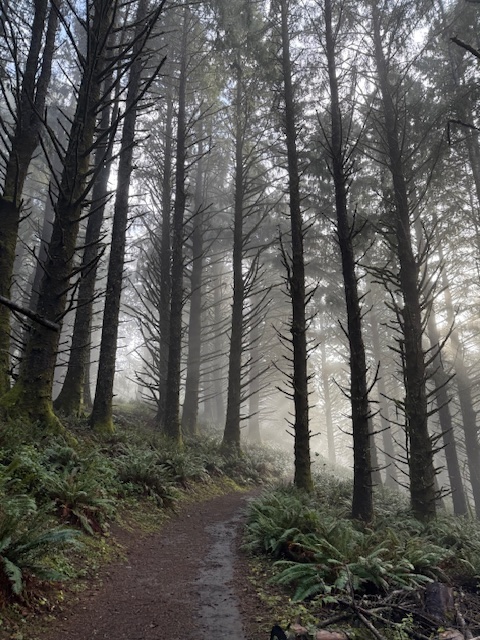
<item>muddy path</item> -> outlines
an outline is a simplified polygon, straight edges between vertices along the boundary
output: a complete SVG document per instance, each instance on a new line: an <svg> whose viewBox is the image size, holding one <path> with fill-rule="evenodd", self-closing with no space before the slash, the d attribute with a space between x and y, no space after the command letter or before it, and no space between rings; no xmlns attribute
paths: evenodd
<svg viewBox="0 0 480 640"><path fill-rule="evenodd" d="M233 493L188 506L166 523L158 533L138 538L122 530L120 540L127 550L125 559L108 566L101 574L99 582L81 595L79 601L55 619L48 630L38 635L38 640L215 640L248 640L247 624L250 609L245 560L240 558L239 547L241 529L247 504L257 492Z"/></svg>

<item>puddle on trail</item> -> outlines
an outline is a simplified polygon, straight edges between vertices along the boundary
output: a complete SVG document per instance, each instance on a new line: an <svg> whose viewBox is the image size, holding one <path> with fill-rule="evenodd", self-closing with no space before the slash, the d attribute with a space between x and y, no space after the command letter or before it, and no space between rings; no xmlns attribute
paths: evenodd
<svg viewBox="0 0 480 640"><path fill-rule="evenodd" d="M201 636L204 640L245 640L241 618L233 588L234 562L235 558L234 541L242 514L238 513L229 521L210 525L205 528L211 540L210 549L204 559L204 562L196 582L196 586L199 593L200 607L199 611Z"/></svg>

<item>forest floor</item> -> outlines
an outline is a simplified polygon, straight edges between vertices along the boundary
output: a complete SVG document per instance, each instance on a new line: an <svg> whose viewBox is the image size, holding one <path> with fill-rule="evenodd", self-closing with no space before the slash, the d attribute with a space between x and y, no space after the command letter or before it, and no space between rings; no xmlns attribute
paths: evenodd
<svg viewBox="0 0 480 640"><path fill-rule="evenodd" d="M25 640L207 640L256 640L263 637L254 623L261 614L261 604L249 579L248 559L241 550L241 532L248 500L259 494L257 489L249 492L234 492L184 506L155 533L143 534L128 527L113 527L112 534L123 550L119 559L101 569L94 582L70 602L68 597L63 607L45 624L39 620L32 635L18 634L0 637Z"/></svg>

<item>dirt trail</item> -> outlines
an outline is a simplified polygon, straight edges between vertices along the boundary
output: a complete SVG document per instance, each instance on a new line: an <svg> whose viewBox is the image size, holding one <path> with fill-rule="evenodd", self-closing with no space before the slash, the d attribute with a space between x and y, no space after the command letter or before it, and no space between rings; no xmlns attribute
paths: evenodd
<svg viewBox="0 0 480 640"><path fill-rule="evenodd" d="M121 539L128 549L126 560L110 565L101 576L102 581L96 588L82 594L78 603L56 620L49 631L38 636L40 640L182 640L248 640L241 614L247 611L244 595L245 576L240 575L245 569L245 561L237 563L238 535L247 503L253 494L233 493L189 506L165 525L158 533L138 539Z"/></svg>

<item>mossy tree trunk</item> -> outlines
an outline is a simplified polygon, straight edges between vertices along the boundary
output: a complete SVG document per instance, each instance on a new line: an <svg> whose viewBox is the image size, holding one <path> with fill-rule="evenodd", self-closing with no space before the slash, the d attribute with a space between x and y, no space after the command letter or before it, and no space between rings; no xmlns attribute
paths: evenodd
<svg viewBox="0 0 480 640"><path fill-rule="evenodd" d="M398 280L404 306L399 311L403 343L405 391L405 414L407 434L409 446L408 457L411 505L415 516L422 521L435 517L436 507L435 474L433 459L432 443L428 430L428 409L427 405L425 359L422 343L423 329L419 271L419 265L414 254L411 235L410 207L405 174L404 159L402 155L402 134L399 120L393 97L395 93L394 87L390 84L389 70L385 56L380 28L380 17L378 8L373 5L372 16L375 60L381 100L387 152L392 179L395 208L395 230L397 257L399 264Z"/></svg>
<svg viewBox="0 0 480 640"><path fill-rule="evenodd" d="M370 432L370 415L367 379L367 368L362 326L362 311L359 298L353 242L355 231L349 219L347 197L348 185L350 180L349 155L344 138L344 132L349 129L344 124L340 106L339 91L337 75L337 57L335 37L339 27L333 28L331 0L325 0L326 51L330 91L331 134L328 141L331 169L334 185L338 244L340 249L347 316L347 336L349 345L350 363L350 399L352 414L354 469L354 484L352 506L352 517L369 523L373 516L373 501L371 448L373 436Z"/></svg>
<svg viewBox="0 0 480 640"><path fill-rule="evenodd" d="M78 94L77 106L71 125L55 209L55 216L44 275L42 280L37 311L39 315L53 322L61 322L65 311L82 206L88 191L89 160L95 132L96 114L99 107L101 77L104 67L105 44L108 31L111 27L112 3L107 0L95 0L92 22L87 29L88 47ZM13 388L1 399L0 404L10 415L17 415L42 424L48 430L60 430L61 426L53 411L51 398L59 334L39 324L34 324L30 333L19 376Z"/></svg>
<svg viewBox="0 0 480 640"><path fill-rule="evenodd" d="M287 152L288 183L291 235L291 264L289 265L288 284L292 307L291 340L293 355L293 367L292 380L294 411L294 451L295 461L294 482L297 487L310 492L313 488L310 453L308 372L307 363L308 356L307 349L306 295L304 253L304 229L301 206L297 142L297 132L295 118L295 106L290 49L290 38L288 21L289 11L289 0L279 0L280 15L281 48L283 95L285 106L285 129Z"/></svg>
<svg viewBox="0 0 480 640"><path fill-rule="evenodd" d="M34 12L28 53L23 73L18 69L18 75L22 78L16 99L17 109L9 146L5 159L4 180L0 197L0 295L10 299L10 294L21 210L23 189L33 155L39 143L39 134L41 126L41 116L44 112L46 96L50 81L52 61L55 48L55 39L58 22L58 7L51 3L48 15L49 0L35 0L34 5ZM7 306L0 305L0 396L10 388L10 312ZM15 51L15 44L11 42L11 50Z"/></svg>

